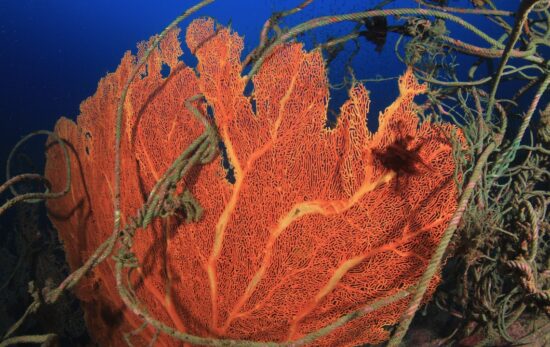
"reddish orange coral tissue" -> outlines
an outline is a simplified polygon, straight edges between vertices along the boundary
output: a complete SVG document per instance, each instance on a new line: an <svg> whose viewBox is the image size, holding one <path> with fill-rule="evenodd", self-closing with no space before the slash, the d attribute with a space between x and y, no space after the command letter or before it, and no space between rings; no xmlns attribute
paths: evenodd
<svg viewBox="0 0 550 347"><path fill-rule="evenodd" d="M176 157L204 130L185 107L185 100L201 92L212 109L236 179L230 184L220 158L193 171L183 182L206 210L200 221L186 225L172 219L157 221L146 230L138 231L134 248L142 266L132 276L137 295L151 314L172 327L200 336L271 341L290 341L329 324L341 316L417 283L455 208L457 192L453 178L455 168L448 139L452 126L418 122L413 98L425 90L408 71L399 81L400 97L381 114L378 132L370 133L365 122L370 102L367 91L360 83L351 89L334 130L325 127L329 94L324 62L319 52L308 53L297 43L278 46L253 79L254 90L251 98L244 95L245 81L241 74L242 38L226 29L215 30L213 19L198 19L187 29L186 42L198 59L196 72L177 59L182 54L176 31L170 33L152 55L146 67L131 86L124 110L121 152L123 221L128 221L142 205L153 186ZM51 219L60 232L72 270L81 265L111 232L113 222L114 128L117 100L137 59L127 52L117 70L101 80L96 94L82 103L77 123L62 117L55 130L70 145L73 174L72 189L66 197L48 202ZM125 345L123 336L141 327L141 320L125 308L116 291L112 259L101 264L78 285L77 294L83 303L89 328L101 345ZM385 327L396 323L408 303L406 298L349 323L314 343L320 346L349 346L383 341L389 337ZM64 186L63 156L57 144L50 142L46 172L55 189ZM135 345L145 344L155 332L147 328L127 336ZM175 340L161 334L159 345L179 345ZM171 69L168 77L160 74L164 64ZM152 42L140 44L139 57Z"/></svg>

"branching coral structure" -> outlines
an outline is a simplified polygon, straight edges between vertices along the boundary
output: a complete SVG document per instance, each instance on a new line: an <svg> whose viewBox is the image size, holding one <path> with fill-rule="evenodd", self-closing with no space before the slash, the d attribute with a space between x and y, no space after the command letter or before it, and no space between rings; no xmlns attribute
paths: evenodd
<svg viewBox="0 0 550 347"><path fill-rule="evenodd" d="M351 90L334 128L327 128L328 83L323 58L319 52L306 52L298 42L277 46L251 81L253 88L251 96L245 96L246 78L241 75L243 39L225 27L216 28L213 19L197 19L187 28L186 43L199 60L196 69L183 65L177 29L170 32L151 56L140 76L131 84L125 104L121 145L121 207L123 223L135 214L174 159L205 129L185 106L185 101L201 93L205 98L193 98L195 107L215 124L234 180L230 181L221 158L192 170L177 189L188 189L205 210L197 222L185 223L176 216L156 220L145 230L138 230L133 247L140 264L127 277L146 311L174 329L200 336L282 342L293 340L335 321L338 317L403 290L411 289L417 283L456 207L457 190L455 168L450 137L461 135L451 124L419 123L413 98L426 90L408 70L399 80L400 96L380 115L379 129L372 134L365 123L370 101L364 85L356 84ZM70 194L47 203L51 220L60 232L71 268L78 268L110 234L113 225L114 129L117 101L137 58L127 52L117 70L101 80L95 94L83 102L77 122L63 118L58 121L55 132L69 144L73 176ZM151 328L140 329L143 321L122 303L116 288L111 258L98 266L78 284L77 295L82 300L91 333L104 345L125 345L124 337L139 346L155 334ZM407 297L357 319L314 342L320 346L351 346L384 341L408 305ZM54 190L64 185L63 156L58 145L52 141L48 147L46 173ZM179 345L170 336L161 334L158 345ZM146 50L151 41L139 45L138 57ZM428 297L439 281L438 277L431 282ZM166 77L160 72L167 66L171 72Z"/></svg>

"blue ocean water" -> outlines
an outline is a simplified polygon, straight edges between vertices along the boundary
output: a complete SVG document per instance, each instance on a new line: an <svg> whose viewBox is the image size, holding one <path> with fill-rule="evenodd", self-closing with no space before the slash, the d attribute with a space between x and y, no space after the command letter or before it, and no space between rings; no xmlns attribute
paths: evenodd
<svg viewBox="0 0 550 347"><path fill-rule="evenodd" d="M158 33L178 15L198 1L181 0L146 1L142 0L86 0L80 1L58 0L0 0L0 161L0 172L4 172L5 160L11 148L23 135L38 129L52 129L59 116L77 118L80 102L93 94L101 77L115 69L126 50L135 50L136 43ZM281 11L298 5L302 1L250 0L217 0L191 17L212 16L221 24L229 25L246 39L243 56L258 44L260 29L273 11ZM393 47L398 36L390 33L382 52L376 52L374 44L363 39L359 40L360 50L353 60L353 66L358 78L396 77L406 69L396 58ZM291 26L319 16L372 9L379 1L316 0L304 10L286 19L284 25ZM372 100L369 122L376 127L378 112L384 109L397 96L396 79L380 83L367 83ZM309 43L336 36L354 24L344 23L316 30L299 39ZM331 83L338 84L345 75L343 67L347 58L343 54L331 67L329 74ZM40 138L30 143L24 150L32 152L36 166L40 167L44 140ZM482 43L478 37L459 27L451 27L460 38L474 44ZM497 28L478 16L469 16L473 23L490 32ZM394 1L389 7L418 7L416 1ZM333 99L343 99L346 90L333 91ZM467 1L450 1L451 6L465 5ZM187 51L184 60L194 62ZM353 50L355 45L348 42L346 49ZM509 6L514 8L516 1L509 1ZM191 19L181 23L184 29Z"/></svg>

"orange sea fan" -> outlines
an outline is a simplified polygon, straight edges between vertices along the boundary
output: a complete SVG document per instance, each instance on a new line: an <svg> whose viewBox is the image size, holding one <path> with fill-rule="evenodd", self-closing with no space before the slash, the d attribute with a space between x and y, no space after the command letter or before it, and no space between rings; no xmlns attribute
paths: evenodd
<svg viewBox="0 0 550 347"><path fill-rule="evenodd" d="M399 81L400 97L380 115L380 128L373 134L365 126L370 101L366 90L360 83L351 89L334 130L325 127L329 93L324 62L319 52L306 53L299 43L278 46L253 79L254 90L251 98L244 96L245 80L241 75L242 38L224 28L215 30L213 19L198 19L189 26L185 40L198 59L196 72L177 59L181 54L177 31L172 31L153 53L142 76L132 83L124 108L124 126L121 147L121 210L125 221L144 203L153 186L170 164L203 130L203 126L185 109L184 101L201 92L210 106L236 180L230 184L220 159L196 169L182 182L205 209L201 220L187 225L172 218L155 222L146 230L139 230L133 246L141 266L132 279L137 295L151 314L170 326L195 335L269 341L294 340L374 301L415 285L427 264L455 208L457 191L453 178L455 166L451 154L450 125L419 123L412 98L425 91L408 70ZM94 96L83 102L77 123L61 118L55 132L69 143L74 175L71 192L65 197L47 202L51 218L62 237L71 269L77 268L110 235L113 219L114 128L117 100L136 60L128 52L115 72L102 79ZM142 322L124 306L116 291L112 260L105 261L80 283L76 294L82 299L90 331L102 345L124 345L123 334L138 328ZM321 346L351 346L384 341L389 336L384 326L396 324L408 301L401 300L349 323L314 343ZM46 175L55 189L64 185L63 158L59 147L52 142L49 148ZM143 344L154 333L147 329L130 337L135 344ZM179 344L167 336L160 336L160 344L168 346ZM164 79L161 74L162 64L170 66L170 75ZM140 45L141 53L149 45ZM205 112L205 104L196 104Z"/></svg>

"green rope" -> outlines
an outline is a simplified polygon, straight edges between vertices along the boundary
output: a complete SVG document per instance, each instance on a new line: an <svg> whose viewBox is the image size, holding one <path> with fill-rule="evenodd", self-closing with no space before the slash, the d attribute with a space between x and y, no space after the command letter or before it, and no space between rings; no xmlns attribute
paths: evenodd
<svg viewBox="0 0 550 347"><path fill-rule="evenodd" d="M531 122L532 117L540 99L545 92L548 92L548 87L550 84L550 73L547 73L543 81L537 91L534 98L537 101L532 103L523 117L522 123L512 143L502 155L495 165L495 171L491 175L496 178L502 176L508 168L510 163L514 160L515 157L528 126Z"/></svg>
<svg viewBox="0 0 550 347"><path fill-rule="evenodd" d="M155 40L137 64L131 74L122 91L117 110L115 125L115 177L114 212L114 224L113 231L110 237L104 241L80 268L73 272L56 288L50 291L46 296L45 301L49 303L56 302L63 291L74 287L88 271L99 264L111 254L118 238L124 235L124 232L119 232L120 224L120 153L121 135L123 107L130 85L140 69L146 62L151 53L158 45L168 32L176 26L183 20L206 5L211 3L215 0L205 0L188 9L169 24Z"/></svg>
<svg viewBox="0 0 550 347"><path fill-rule="evenodd" d="M71 174L70 157L64 142L56 133L45 130L39 130L27 135L17 142L17 143L12 149L8 157L6 167L6 182L0 186L0 193L9 187L15 197L9 200L0 207L0 215L2 215L6 210L23 201L34 202L50 199L60 198L69 192L71 184ZM13 186L17 183L27 179L40 180L46 182L47 186L49 185L47 179L40 175L36 174L24 174L16 176L12 178L10 172L11 162L14 155L20 146L31 138L38 135L48 135L55 139L59 144L63 152L66 170L66 181L65 186L62 191L56 192L46 192L18 194L15 190Z"/></svg>
<svg viewBox="0 0 550 347"><path fill-rule="evenodd" d="M419 79L430 83L448 87L458 87L475 86L484 84L489 82L493 80L494 76L489 76L478 80L468 81L442 81L418 74L415 68L415 76ZM528 65L510 69L507 71L503 72L502 76L505 76L517 73L521 73L521 71L532 68L543 70L536 65Z"/></svg>
<svg viewBox="0 0 550 347"><path fill-rule="evenodd" d="M131 295L124 285L122 279L122 271L125 265L121 262L117 262L115 268L117 288L125 305L135 314L140 317L148 324L152 326L156 329L180 341L198 345L217 346L252 347L266 347L299 346L313 341L328 334L346 323L359 318L366 314L409 296L409 291L401 291L389 297L378 300L360 309L350 313L342 317L336 321L324 327L297 340L283 343L275 342L261 342L242 340L207 338L193 335L181 332L155 319L147 312L140 308L139 304L131 299Z"/></svg>
<svg viewBox="0 0 550 347"><path fill-rule="evenodd" d="M499 133L492 143L489 144L480 156L475 166L471 176L460 198L457 209L454 214L438 246L418 284L418 289L410 303L395 333L389 342L387 347L395 347L399 346L407 331L427 289L427 287L440 265L444 254L453 235L463 215L467 205L477 183L482 177L484 168L490 154L500 145L506 129L505 115L503 115L503 120ZM522 27L527 17L529 12L537 2L537 0L524 0L520 6L522 10L518 14L514 28L514 32L505 49L505 54L501 61L492 89L489 100L487 114L490 115L494 106L496 92L503 72L510 55L511 50L519 38ZM531 105L533 112L538 103L539 98L535 97Z"/></svg>
<svg viewBox="0 0 550 347"><path fill-rule="evenodd" d="M466 29L474 33L492 45L498 48L503 48L503 45L483 32L473 25L454 15L441 11L425 9L405 8L403 9L374 10L331 16L321 17L307 21L292 28L286 33L277 38L274 42L264 49L262 53L252 67L249 73L246 77L248 81L256 74L260 67L276 46L306 31L331 24L346 21L355 21L371 17L386 16L417 15L431 16L452 21L460 25Z"/></svg>
<svg viewBox="0 0 550 347"><path fill-rule="evenodd" d="M145 53L138 62L129 77L122 91L120 99L118 104L115 125L115 163L114 194L114 218L113 233L117 233L119 229L121 216L120 205L120 167L121 163L120 152L123 110L128 91L131 84L141 68L147 61L150 55L170 30L177 26L182 21L203 7L213 2L215 0L204 0L196 5L188 9L174 20L158 35L154 41L148 48Z"/></svg>
<svg viewBox="0 0 550 347"><path fill-rule="evenodd" d="M40 344L44 346L48 345L54 341L58 336L55 334L44 334L42 335L35 335L21 336L9 338L0 342L0 347L5 347L14 345L27 344L33 343L34 344Z"/></svg>
<svg viewBox="0 0 550 347"><path fill-rule="evenodd" d="M421 5L434 9L442 10L448 12L453 12L466 14L483 15L506 16L513 16L515 12L502 10L497 10L478 8L471 9L467 8L458 8L446 6L440 6L427 3L423 0L414 0Z"/></svg>
<svg viewBox="0 0 550 347"><path fill-rule="evenodd" d="M540 0L523 0L517 13L516 20L511 36L504 50L502 58L493 82L493 85L490 93L485 119L491 119L495 101L496 93L505 68L512 52L513 48L519 39L522 32L522 29L528 17L529 13L532 9ZM548 0L541 0L544 1Z"/></svg>
<svg viewBox="0 0 550 347"><path fill-rule="evenodd" d="M417 289L395 333L389 342L387 347L395 347L399 346L408 329L413 317L420 305L429 284L435 274L438 270L449 243L456 230L476 185L482 176L483 170L489 156L493 152L497 144L493 142L487 146L479 158L475 166L471 176L464 190L460 199L456 210L452 217L450 222L445 231L435 252L432 256L426 270L423 274L418 284Z"/></svg>

